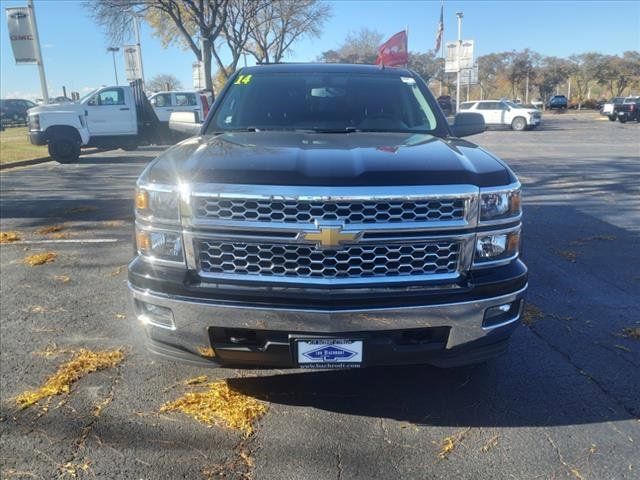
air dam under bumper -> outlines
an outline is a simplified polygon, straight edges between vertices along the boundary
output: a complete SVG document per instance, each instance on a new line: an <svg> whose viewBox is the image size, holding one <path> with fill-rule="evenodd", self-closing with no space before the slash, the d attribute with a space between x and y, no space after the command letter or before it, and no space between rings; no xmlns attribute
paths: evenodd
<svg viewBox="0 0 640 480"><path fill-rule="evenodd" d="M476 300L434 305L333 311L258 307L214 303L206 300L146 291L129 284L137 317L144 325L147 336L147 346L152 352L168 358L204 365L250 365L258 367L297 367L292 340L299 336L315 336L323 338L362 338L364 342L363 366L425 363L445 367L476 363L498 355L506 349L508 339L519 320L524 304L523 297L526 287L512 293ZM490 324L484 319L487 309L511 304L509 312ZM215 356L210 356L211 346Z"/></svg>

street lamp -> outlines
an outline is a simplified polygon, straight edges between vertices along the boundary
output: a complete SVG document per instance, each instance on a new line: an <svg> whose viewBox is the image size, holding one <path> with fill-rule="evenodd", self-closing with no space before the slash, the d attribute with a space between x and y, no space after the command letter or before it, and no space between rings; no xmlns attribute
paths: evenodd
<svg viewBox="0 0 640 480"><path fill-rule="evenodd" d="M112 53L113 59L114 72L116 85L118 85L117 67L116 66L115 54L119 51L119 47L109 47L108 46L107 51Z"/></svg>

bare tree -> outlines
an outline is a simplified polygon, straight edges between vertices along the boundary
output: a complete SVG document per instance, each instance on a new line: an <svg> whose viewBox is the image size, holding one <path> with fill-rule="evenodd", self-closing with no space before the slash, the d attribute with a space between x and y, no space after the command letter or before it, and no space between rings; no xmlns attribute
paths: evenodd
<svg viewBox="0 0 640 480"><path fill-rule="evenodd" d="M183 88L181 83L177 77L173 75L169 74L159 74L154 76L151 80L147 82L146 87L151 91L155 92L165 90L178 90Z"/></svg>
<svg viewBox="0 0 640 480"><path fill-rule="evenodd" d="M260 20L260 12L269 6L269 0L230 0L226 7L226 21L223 25L222 34L219 41L213 45L212 52L218 66L218 76L222 76L225 80L235 71L240 58L243 53L247 52L246 48L253 30ZM230 64L225 66L220 55L220 50L225 45L231 55L231 60Z"/></svg>
<svg viewBox="0 0 640 480"><path fill-rule="evenodd" d="M252 24L250 38L246 50L250 52L256 59L260 63L280 62L295 41L305 36L316 37L320 35L323 25L331 15L331 6L327 3L317 0L273 0L258 12Z"/></svg>
<svg viewBox="0 0 640 480"><path fill-rule="evenodd" d="M165 46L178 40L195 54L197 60L203 62L205 75L205 89L212 90L211 71L212 45L221 34L226 20L228 0L96 0L84 2L86 7L95 21L104 28L111 43L118 43L130 36L131 22L134 16L144 17Z"/></svg>
<svg viewBox="0 0 640 480"><path fill-rule="evenodd" d="M328 63L353 63L374 64L377 57L377 50L383 39L383 35L379 32L365 28L357 32L348 34L342 45L336 50L329 50L322 53L317 61Z"/></svg>

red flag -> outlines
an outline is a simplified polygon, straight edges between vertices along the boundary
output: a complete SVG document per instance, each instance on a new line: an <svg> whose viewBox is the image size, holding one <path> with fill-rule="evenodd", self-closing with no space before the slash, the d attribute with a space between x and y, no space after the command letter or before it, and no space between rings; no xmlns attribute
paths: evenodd
<svg viewBox="0 0 640 480"><path fill-rule="evenodd" d="M376 64L381 64L387 66L393 66L406 65L408 62L407 39L406 31L401 31L393 36L379 47L378 48L378 56L376 60Z"/></svg>

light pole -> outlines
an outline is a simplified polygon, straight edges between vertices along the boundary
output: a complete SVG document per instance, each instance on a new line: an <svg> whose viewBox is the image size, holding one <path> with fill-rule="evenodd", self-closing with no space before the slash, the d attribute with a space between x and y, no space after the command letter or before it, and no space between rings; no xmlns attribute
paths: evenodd
<svg viewBox="0 0 640 480"><path fill-rule="evenodd" d="M461 34L462 24L463 12L456 12L458 23L458 36L457 59L457 75L456 98L456 114L459 110L460 100L460 89L461 75L460 60L462 40Z"/></svg>
<svg viewBox="0 0 640 480"><path fill-rule="evenodd" d="M112 53L113 59L113 63L115 79L116 85L118 85L118 79L116 63L115 57L115 53L119 51L119 47L109 47L108 46L107 51Z"/></svg>

